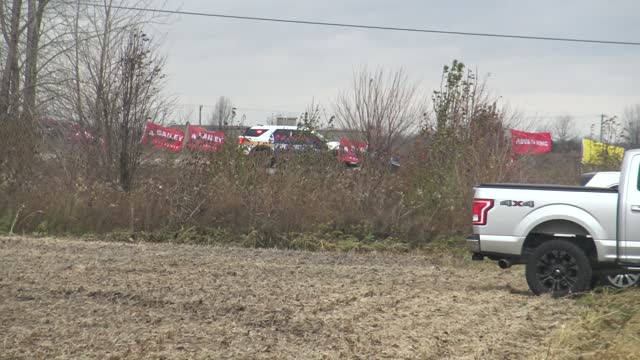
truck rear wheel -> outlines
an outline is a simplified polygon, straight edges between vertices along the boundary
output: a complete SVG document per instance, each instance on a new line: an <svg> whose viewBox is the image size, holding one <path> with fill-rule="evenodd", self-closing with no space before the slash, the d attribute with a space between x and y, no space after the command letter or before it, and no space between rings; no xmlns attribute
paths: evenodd
<svg viewBox="0 0 640 360"><path fill-rule="evenodd" d="M526 279L529 286L533 293L537 295L548 293L555 297L559 297L588 290L591 281L592 269L588 258L582 249L576 245L566 240L552 240L542 244L535 249L527 261L526 268Z"/></svg>

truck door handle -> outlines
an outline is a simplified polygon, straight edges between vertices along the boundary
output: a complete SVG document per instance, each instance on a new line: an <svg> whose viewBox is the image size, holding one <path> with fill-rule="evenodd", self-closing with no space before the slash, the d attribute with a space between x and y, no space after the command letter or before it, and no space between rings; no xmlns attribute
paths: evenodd
<svg viewBox="0 0 640 360"><path fill-rule="evenodd" d="M631 211L634 212L640 212L640 205L632 205L631 207Z"/></svg>

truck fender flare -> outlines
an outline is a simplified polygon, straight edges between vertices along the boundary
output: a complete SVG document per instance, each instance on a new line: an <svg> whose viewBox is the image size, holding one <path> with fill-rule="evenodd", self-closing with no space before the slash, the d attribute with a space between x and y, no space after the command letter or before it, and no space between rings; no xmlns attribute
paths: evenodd
<svg viewBox="0 0 640 360"><path fill-rule="evenodd" d="M561 205L549 205L541 207L526 215L516 228L515 232L518 236L527 237L532 230L539 225L549 221L558 220L562 220L572 222L579 225L585 229L594 240L606 238L606 232L598 220L589 213L577 207L569 205L563 204Z"/></svg>

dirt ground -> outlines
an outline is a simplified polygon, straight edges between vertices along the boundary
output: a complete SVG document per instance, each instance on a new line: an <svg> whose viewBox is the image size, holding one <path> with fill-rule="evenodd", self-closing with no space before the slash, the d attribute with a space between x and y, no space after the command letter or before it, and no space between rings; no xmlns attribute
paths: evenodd
<svg viewBox="0 0 640 360"><path fill-rule="evenodd" d="M453 259L403 255L319 253L162 244L129 244L46 238L0 237L0 358L12 359L92 358L99 359L144 358L238 359L405 358L434 359L518 359L530 357L545 357L550 333L577 312L573 301L531 296L528 292L521 267L503 271L487 264L455 263Z"/></svg>

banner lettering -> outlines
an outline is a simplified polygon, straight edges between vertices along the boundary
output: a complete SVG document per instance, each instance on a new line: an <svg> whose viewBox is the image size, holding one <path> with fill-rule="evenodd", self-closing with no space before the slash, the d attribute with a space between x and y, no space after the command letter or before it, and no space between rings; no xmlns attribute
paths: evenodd
<svg viewBox="0 0 640 360"><path fill-rule="evenodd" d="M187 146L191 149L208 151L215 152L219 150L223 145L225 141L225 134L222 132L207 131L206 129L200 127L194 126L189 126L189 141Z"/></svg>
<svg viewBox="0 0 640 360"><path fill-rule="evenodd" d="M512 155L537 154L541 154L549 152L552 150L552 142L550 132L532 133L514 130L511 130L512 144Z"/></svg>
<svg viewBox="0 0 640 360"><path fill-rule="evenodd" d="M142 141L143 144L149 144L156 148L169 150L170 151L179 152L182 148L185 135L184 132L176 129L164 127L148 122L147 122L144 135Z"/></svg>

